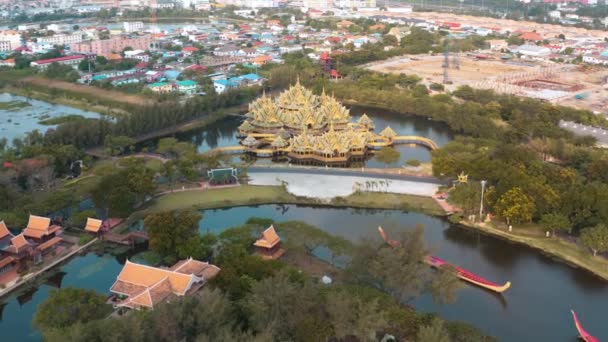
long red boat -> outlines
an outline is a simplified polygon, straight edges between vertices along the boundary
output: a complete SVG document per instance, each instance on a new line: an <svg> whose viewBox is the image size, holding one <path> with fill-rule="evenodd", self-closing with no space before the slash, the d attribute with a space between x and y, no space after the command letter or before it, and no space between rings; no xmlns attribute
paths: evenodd
<svg viewBox="0 0 608 342"><path fill-rule="evenodd" d="M599 339L596 338L591 335L585 331L580 323L574 310L571 310L576 328L578 332L581 339L586 342L599 342Z"/></svg>
<svg viewBox="0 0 608 342"><path fill-rule="evenodd" d="M447 262L435 256L427 256L424 261L432 267L437 268L450 265L455 271L456 276L462 280L486 289L499 293L506 291L511 285L510 281L502 285L500 285L489 281L467 270ZM379 233L386 243L393 247L398 247L401 245L399 241L389 239L388 237L381 227L378 227Z"/></svg>

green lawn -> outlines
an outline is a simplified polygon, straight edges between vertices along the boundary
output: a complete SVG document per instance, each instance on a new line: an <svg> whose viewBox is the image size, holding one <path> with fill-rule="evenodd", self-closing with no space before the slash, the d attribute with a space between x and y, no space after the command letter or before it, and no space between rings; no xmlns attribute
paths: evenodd
<svg viewBox="0 0 608 342"><path fill-rule="evenodd" d="M212 189L204 191L190 191L178 192L164 195L156 199L144 212L147 213L178 209L191 208L201 209L272 203L315 204L322 204L345 207L358 207L384 209L396 209L420 211L433 215L444 215L443 211L432 198L416 196L382 193L361 193L342 198L335 199L328 203L313 199L296 197L286 192L281 186L260 186L244 185L239 187L218 189Z"/></svg>
<svg viewBox="0 0 608 342"><path fill-rule="evenodd" d="M466 226L486 232L492 235L527 245L559 258L572 265L584 268L601 277L608 280L608 260L602 257L593 257L590 251L584 248L566 240L557 238L548 238L543 235L538 233L542 230L538 226L532 227L534 225L526 225L525 228L514 226L512 232L509 232L505 229L498 228L492 224L484 224L483 226L464 223Z"/></svg>

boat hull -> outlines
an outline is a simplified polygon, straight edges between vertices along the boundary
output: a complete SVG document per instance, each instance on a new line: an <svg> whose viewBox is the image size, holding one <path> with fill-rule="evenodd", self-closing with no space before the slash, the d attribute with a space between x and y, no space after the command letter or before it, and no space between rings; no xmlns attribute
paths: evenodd
<svg viewBox="0 0 608 342"><path fill-rule="evenodd" d="M428 256L424 259L426 263L435 268L439 268L443 266L451 266L454 270L454 272L458 278L472 284L497 293L502 293L509 289L512 283L508 282L502 285L496 284L485 279L469 271L454 265L448 263L441 259L434 256ZM400 247L401 245L398 241L389 239L387 235L381 227L378 227L378 231L383 240L392 247Z"/></svg>
<svg viewBox="0 0 608 342"><path fill-rule="evenodd" d="M584 330L579 320L578 319L576 314L574 310L571 310L571 311L575 325L581 339L586 342L599 342L599 339L596 338Z"/></svg>

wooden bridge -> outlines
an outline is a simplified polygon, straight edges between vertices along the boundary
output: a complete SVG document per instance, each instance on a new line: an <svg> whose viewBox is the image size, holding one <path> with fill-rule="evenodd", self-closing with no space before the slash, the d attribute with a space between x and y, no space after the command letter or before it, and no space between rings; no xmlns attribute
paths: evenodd
<svg viewBox="0 0 608 342"><path fill-rule="evenodd" d="M379 141L368 143L368 147L369 146L375 149L383 147L390 146L398 144L408 144L419 145L427 148L431 150L435 150L440 147L432 140L428 138L419 136L396 136L391 139L387 139L385 138Z"/></svg>

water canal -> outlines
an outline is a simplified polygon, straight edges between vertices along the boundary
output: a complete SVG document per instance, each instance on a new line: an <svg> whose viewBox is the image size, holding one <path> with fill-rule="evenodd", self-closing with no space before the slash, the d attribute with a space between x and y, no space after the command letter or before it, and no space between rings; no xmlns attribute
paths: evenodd
<svg viewBox="0 0 608 342"><path fill-rule="evenodd" d="M364 112L375 122L375 131L379 132L388 125L399 135L415 135L429 138L436 142L439 146L443 146L453 138L449 129L446 125L423 118L391 112L379 109L354 106L350 108L353 121L357 120ZM198 129L182 133L175 134L175 138L181 141L187 141L196 145L199 152L204 152L218 147L235 146L240 143L237 137L238 127L242 123L242 118L234 117L228 117L212 124ZM372 158L365 162L366 167L382 168L403 166L408 159L416 159L423 162L429 162L431 158L430 151L423 147L417 146L398 145L394 148L400 152L399 159L393 163L387 164ZM158 139L139 144L139 146L154 149ZM270 159L258 159L256 163L261 164L271 163ZM240 156L234 161L248 160L249 156Z"/></svg>
<svg viewBox="0 0 608 342"><path fill-rule="evenodd" d="M453 226L441 219L417 213L408 213L392 210L377 210L318 208L289 205L266 205L255 207L240 207L221 210L206 210L200 224L200 232L218 233L229 227L244 223L250 216L269 217L278 221L291 220L302 220L317 226L326 231L356 241L364 237L375 237L377 225L381 225L392 234L419 224L425 225L425 240L434 254L476 272L489 279L501 283L510 280L514 285L501 297L483 290L466 285L460 290L456 303L441 306L433 303L431 297L425 296L412 303L420 310L437 312L447 319L466 321L503 341L576 341L576 334L569 312L570 308L577 310L586 329L602 340L608 340L608 329L605 324L606 302L608 295L608 284L583 271L571 268L530 249ZM125 259L90 254L86 256L74 258L60 269L65 273L61 286L71 286L93 289L101 293L107 293L120 269L120 264ZM28 303L19 304L20 299L13 295L9 297L3 311L0 329L5 332L3 340L12 341L39 340L39 336L31 327L31 319L36 307L48 294L50 287L44 284L34 294Z"/></svg>

